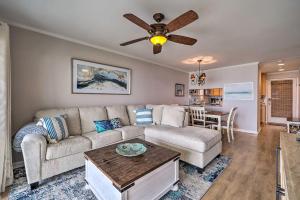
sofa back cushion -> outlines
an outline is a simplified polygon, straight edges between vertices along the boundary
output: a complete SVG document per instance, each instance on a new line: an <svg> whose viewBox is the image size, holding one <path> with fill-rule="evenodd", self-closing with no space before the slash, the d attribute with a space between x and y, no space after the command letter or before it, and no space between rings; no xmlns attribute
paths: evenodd
<svg viewBox="0 0 300 200"><path fill-rule="evenodd" d="M145 106L143 105L129 105L127 106L127 110L129 117L130 123L131 125L135 125L136 121L136 113L134 111L136 110L145 108Z"/></svg>
<svg viewBox="0 0 300 200"><path fill-rule="evenodd" d="M160 125L162 120L162 115L164 107L164 105L153 105L149 104L145 106L147 107L145 108L152 109L153 123L156 125Z"/></svg>
<svg viewBox="0 0 300 200"><path fill-rule="evenodd" d="M106 107L108 116L108 120L109 119L119 118L121 121L123 126L131 125L130 124L129 119L127 111L126 106L122 105L117 105L115 106L108 106Z"/></svg>
<svg viewBox="0 0 300 200"><path fill-rule="evenodd" d="M41 110L37 112L36 111L35 117L38 121L40 118L47 117L55 117L61 115L67 116L66 117L66 121L68 129L70 135L81 135L81 127L80 122L79 111L77 107L75 108L71 108L57 109L53 109Z"/></svg>
<svg viewBox="0 0 300 200"><path fill-rule="evenodd" d="M107 112L105 107L97 106L94 106L90 107L79 107L79 111L80 115L81 125L82 133L86 133L91 132L96 130L94 122L95 121L107 120L108 119Z"/></svg>
<svg viewBox="0 0 300 200"><path fill-rule="evenodd" d="M164 106L162 117L162 120L161 124L163 125L167 125L175 127L183 127L184 123L185 115L185 111L183 107L177 106Z"/></svg>

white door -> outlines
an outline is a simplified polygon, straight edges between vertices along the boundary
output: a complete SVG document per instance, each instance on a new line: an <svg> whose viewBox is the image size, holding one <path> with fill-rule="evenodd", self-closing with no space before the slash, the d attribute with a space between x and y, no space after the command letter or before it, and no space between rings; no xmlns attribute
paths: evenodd
<svg viewBox="0 0 300 200"><path fill-rule="evenodd" d="M297 85L298 80L295 78L290 78L288 79L280 79L268 80L267 83L267 122L272 123L279 123L281 124L286 123L287 118L290 117L297 117L298 115L298 96Z"/></svg>

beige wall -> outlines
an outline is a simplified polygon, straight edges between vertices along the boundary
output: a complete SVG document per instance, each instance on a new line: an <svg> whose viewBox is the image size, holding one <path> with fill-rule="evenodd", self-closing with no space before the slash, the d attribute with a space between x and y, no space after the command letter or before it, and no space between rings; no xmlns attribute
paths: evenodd
<svg viewBox="0 0 300 200"><path fill-rule="evenodd" d="M184 104L188 102L188 97L174 97L175 83L184 83L187 89L188 78L188 74L144 62L123 56L70 42L41 34L15 27L11 27L11 43L12 65L12 126L13 134L23 125L31 121L35 112L40 109L59 107L94 105L123 104L144 104L148 103L159 104L167 103L165 104L175 103ZM125 95L71 94L71 67L70 63L72 57L80 58L84 59L117 66L127 67L132 69L132 95Z"/></svg>

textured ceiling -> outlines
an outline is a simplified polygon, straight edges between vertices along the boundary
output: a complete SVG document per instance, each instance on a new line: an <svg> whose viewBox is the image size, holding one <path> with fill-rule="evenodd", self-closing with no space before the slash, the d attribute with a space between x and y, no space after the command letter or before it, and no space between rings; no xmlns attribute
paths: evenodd
<svg viewBox="0 0 300 200"><path fill-rule="evenodd" d="M300 0L228 0L224 1L216 0L204 0L200 1L192 0L124 0L120 1L102 0L41 0L0 0L0 18L12 23L16 23L64 36L122 53L186 71L197 70L197 65L182 64L182 60L199 56L213 56L218 62L204 66L206 69L233 65L251 62L262 62L276 59L300 56ZM118 46L122 42L148 35L144 31L121 16L125 13L133 13L149 23L153 23L152 15L157 12L161 12L166 15L165 23L191 9L197 12L200 17L197 21L174 33L196 38L198 42L192 47L168 42L164 45L162 53L157 55L152 55L152 47L149 42L145 41L125 47Z"/></svg>

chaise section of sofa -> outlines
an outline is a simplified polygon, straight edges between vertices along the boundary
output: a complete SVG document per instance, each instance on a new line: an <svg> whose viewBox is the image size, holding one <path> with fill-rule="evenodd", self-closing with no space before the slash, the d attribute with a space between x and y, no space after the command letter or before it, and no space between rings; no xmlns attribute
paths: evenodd
<svg viewBox="0 0 300 200"><path fill-rule="evenodd" d="M203 168L212 160L221 153L222 149L221 135L219 131L204 128L188 126L181 128L171 127L173 126L159 125L161 126L149 127L145 130L145 140L177 151L181 153L181 160L185 161L199 167L199 168Z"/></svg>

